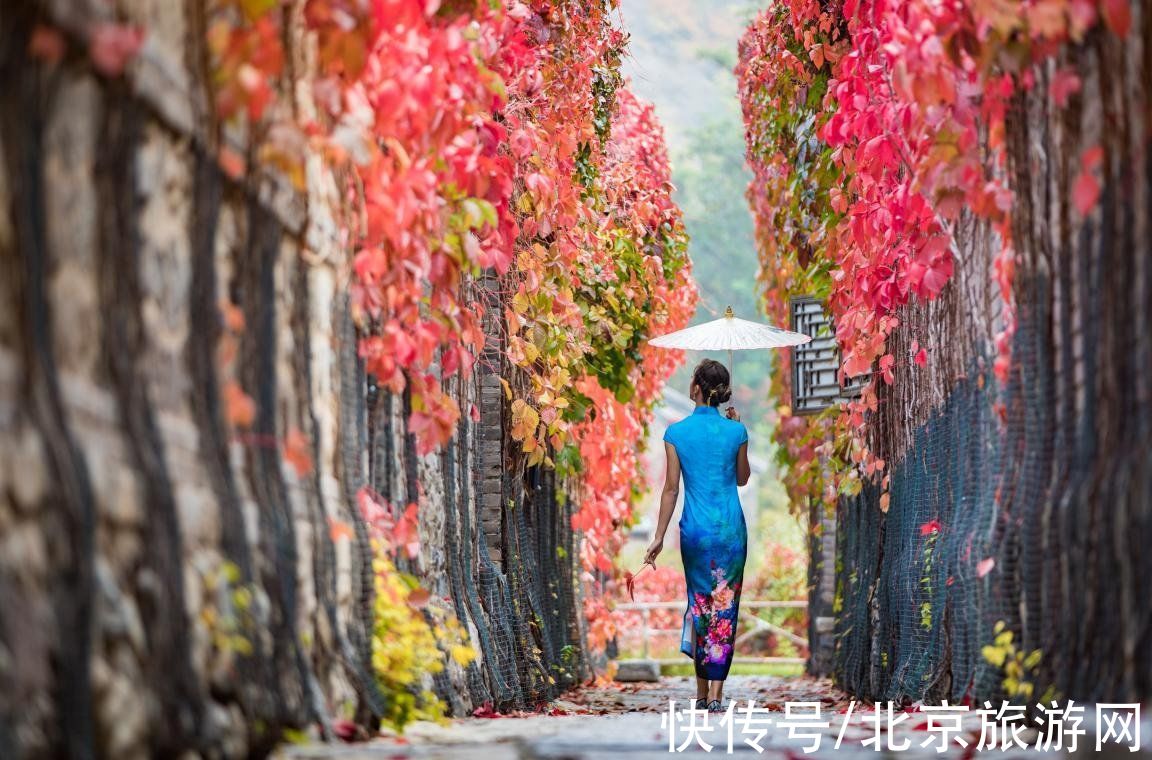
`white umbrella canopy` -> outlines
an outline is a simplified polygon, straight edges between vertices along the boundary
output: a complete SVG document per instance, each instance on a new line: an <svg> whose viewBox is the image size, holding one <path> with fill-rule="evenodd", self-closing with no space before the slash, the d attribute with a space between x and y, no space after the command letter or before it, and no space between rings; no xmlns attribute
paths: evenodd
<svg viewBox="0 0 1152 760"><path fill-rule="evenodd" d="M648 341L650 345L663 348L694 350L729 351L729 369L732 373L733 351L741 350L779 348L805 344L811 340L810 336L770 325L736 318L730 305L722 318L654 338Z"/></svg>

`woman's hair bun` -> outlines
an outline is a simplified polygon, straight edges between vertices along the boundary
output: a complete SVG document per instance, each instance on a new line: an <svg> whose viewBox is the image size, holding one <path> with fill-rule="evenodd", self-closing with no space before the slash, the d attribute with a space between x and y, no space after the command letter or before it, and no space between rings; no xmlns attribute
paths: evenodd
<svg viewBox="0 0 1152 760"><path fill-rule="evenodd" d="M703 359L693 373L693 383L700 389L703 401L710 406L717 406L731 399L730 378L727 368L719 362L711 359Z"/></svg>

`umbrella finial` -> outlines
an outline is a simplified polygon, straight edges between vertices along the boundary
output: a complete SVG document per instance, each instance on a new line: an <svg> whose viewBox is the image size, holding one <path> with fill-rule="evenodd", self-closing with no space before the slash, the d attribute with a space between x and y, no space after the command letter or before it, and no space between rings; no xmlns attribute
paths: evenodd
<svg viewBox="0 0 1152 760"><path fill-rule="evenodd" d="M729 304L726 308L724 316L729 319L734 318L734 312L732 307Z"/></svg>

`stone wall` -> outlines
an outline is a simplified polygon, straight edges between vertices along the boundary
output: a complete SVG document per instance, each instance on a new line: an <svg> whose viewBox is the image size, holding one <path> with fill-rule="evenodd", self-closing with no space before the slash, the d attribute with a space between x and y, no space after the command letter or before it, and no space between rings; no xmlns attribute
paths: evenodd
<svg viewBox="0 0 1152 760"><path fill-rule="evenodd" d="M339 243L335 183L317 160L308 166L307 195L271 175L233 182L217 166L214 133L198 64L204 19L200 4L123 3L128 19L148 28L148 41L123 78L96 74L85 51L84 26L110 11L95 3L10 2L0 21L0 404L0 735L0 757L241 756L264 753L294 728L330 737L340 719L371 729L387 706L372 671L373 551L356 496L367 485L392 504L419 503L421 551L400 568L417 576L439 605L462 620L480 657L466 669L453 666L427 683L458 714L482 703L527 704L549 696L578 677L581 666L569 507L556 501L557 486L543 472L514 477L500 381L488 374L454 386L462 409L478 404L481 424L465 419L453 444L440 453L418 457L406 426L406 399L378 390L360 366L346 297L350 252ZM68 52L54 64L29 58L29 40L39 19L64 29ZM239 391L252 400L249 425L232 426ZM499 324L491 324L491 344L498 350Z"/></svg>

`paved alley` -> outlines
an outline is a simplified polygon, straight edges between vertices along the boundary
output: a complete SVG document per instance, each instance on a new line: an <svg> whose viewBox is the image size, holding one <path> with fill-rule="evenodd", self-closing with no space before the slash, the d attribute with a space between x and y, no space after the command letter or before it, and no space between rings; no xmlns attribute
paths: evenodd
<svg viewBox="0 0 1152 760"><path fill-rule="evenodd" d="M403 737L385 737L360 745L294 747L281 752L283 760L379 760L383 758L482 758L486 760L596 760L626 756L631 760L665 758L672 754L761 756L771 758L823 757L976 757L983 755L1005 758L1041 755L1036 749L976 752L980 736L980 717L975 713L964 716L959 737L969 743L967 749L954 742L946 752L937 752L935 744L921 746L939 735L929 728L926 712L899 713L890 738L885 724L881 723L879 749L863 743L877 735L872 709L852 704L827 681L815 679L736 676L730 679L730 695L742 706L750 699L771 713L756 716L773 724L752 726L737 711L731 751L728 747L727 728L719 724L719 716L709 716L708 728L689 736L686 719L678 723L671 750L666 714L668 701L692 692L689 678L664 678L661 683L585 689L555 703L553 713L493 718L468 718L443 726L427 723L413 724ZM779 725L787 703L820 703L822 720L831 724L824 728L798 727L791 739L787 727ZM1080 755L1096 754L1090 734L1078 736ZM1116 752L1116 757L1144 757L1147 753L1131 754L1125 749ZM1034 748L1035 730L1020 734ZM1052 747L1042 755L1050 757L1068 755ZM1091 730L1092 716L1087 713L1083 726ZM746 743L753 740L763 751ZM906 750L889 749L906 745ZM700 741L712 748L707 752Z"/></svg>

